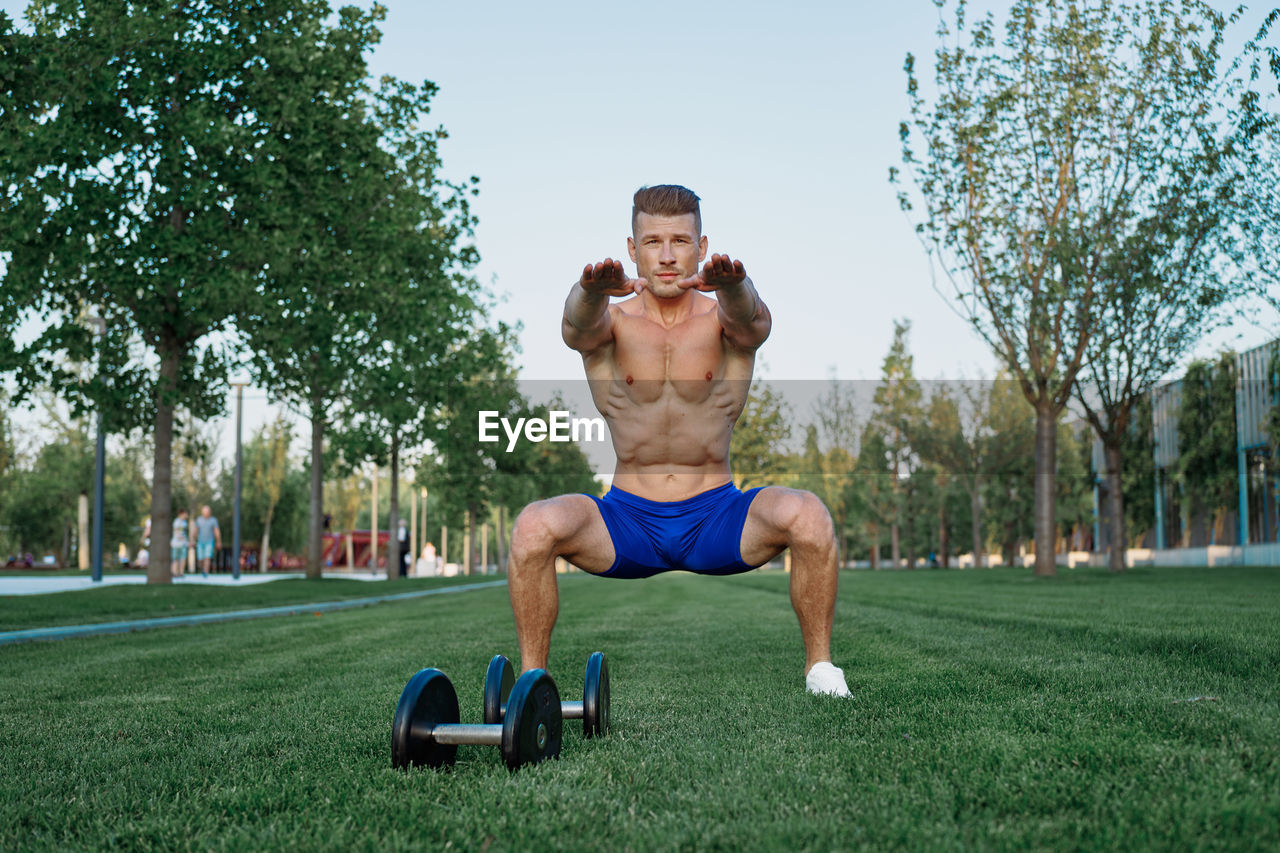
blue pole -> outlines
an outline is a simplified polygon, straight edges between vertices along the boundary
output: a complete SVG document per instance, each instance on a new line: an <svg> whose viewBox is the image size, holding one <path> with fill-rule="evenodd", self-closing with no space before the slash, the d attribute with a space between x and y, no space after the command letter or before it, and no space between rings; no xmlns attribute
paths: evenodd
<svg viewBox="0 0 1280 853"><path fill-rule="evenodd" d="M1155 549L1160 550L1165 549L1165 533L1163 500L1161 484L1161 477L1162 469L1157 468L1155 475Z"/></svg>
<svg viewBox="0 0 1280 853"><path fill-rule="evenodd" d="M1248 495L1248 474L1246 460L1246 451L1242 448L1238 448L1238 468L1239 490L1238 513L1239 544L1243 546L1249 544Z"/></svg>
<svg viewBox="0 0 1280 853"><path fill-rule="evenodd" d="M241 532L242 461L242 443L241 439L242 425L242 413L243 385L237 385L236 424L236 449L234 491L233 540L232 548L233 572L233 580L240 580Z"/></svg>
<svg viewBox="0 0 1280 853"><path fill-rule="evenodd" d="M104 472L105 462L105 436L102 413L100 408L96 416L97 435L96 442L94 488L94 515L93 519L91 563L93 582L101 582L103 569Z"/></svg>

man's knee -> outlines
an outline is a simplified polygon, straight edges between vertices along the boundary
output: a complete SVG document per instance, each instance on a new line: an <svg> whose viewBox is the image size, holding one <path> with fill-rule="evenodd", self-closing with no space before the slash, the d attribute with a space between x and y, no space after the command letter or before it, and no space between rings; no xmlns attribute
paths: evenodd
<svg viewBox="0 0 1280 853"><path fill-rule="evenodd" d="M789 490L779 501L778 513L779 521L788 533L789 544L793 547L833 547L835 538L833 521L829 512L824 503L813 493L801 490Z"/></svg>
<svg viewBox="0 0 1280 853"><path fill-rule="evenodd" d="M571 508L567 506L562 498L552 498L535 502L526 506L517 517L512 530L511 547L512 556L517 559L528 556L539 558L558 556L566 539L570 536L577 525L573 522Z"/></svg>

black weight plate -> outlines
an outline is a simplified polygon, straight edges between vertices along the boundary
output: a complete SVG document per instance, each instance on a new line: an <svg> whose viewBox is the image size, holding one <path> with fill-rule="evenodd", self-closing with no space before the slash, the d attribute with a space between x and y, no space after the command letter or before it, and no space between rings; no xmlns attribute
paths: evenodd
<svg viewBox="0 0 1280 853"><path fill-rule="evenodd" d="M544 669L535 669L524 673L517 680L510 695L503 724L502 743L503 756L509 768L513 770L524 764L536 763L559 756L562 740L562 712L558 690L550 675Z"/></svg>
<svg viewBox="0 0 1280 853"><path fill-rule="evenodd" d="M392 751L393 767L424 766L438 767L452 764L456 757L457 745L438 744L429 734L435 725L459 722L459 708L456 693L448 678L440 670L429 668L420 671L413 676L404 689L398 703L393 722Z"/></svg>
<svg viewBox="0 0 1280 853"><path fill-rule="evenodd" d="M498 724L502 722L502 706L506 704L515 681L514 670L509 660L500 653L491 660L486 675L483 700L483 719L485 724Z"/></svg>
<svg viewBox="0 0 1280 853"><path fill-rule="evenodd" d="M608 668L603 652L595 652L589 657L584 681L583 704L583 731L584 737L602 736L608 733L610 705L610 684Z"/></svg>

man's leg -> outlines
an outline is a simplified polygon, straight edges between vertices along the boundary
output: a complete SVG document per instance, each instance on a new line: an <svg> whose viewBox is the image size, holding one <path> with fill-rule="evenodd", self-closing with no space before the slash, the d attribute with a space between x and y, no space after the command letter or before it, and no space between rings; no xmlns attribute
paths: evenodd
<svg viewBox="0 0 1280 853"><path fill-rule="evenodd" d="M771 486L760 491L753 501L742 533L741 550L744 562L753 565L762 564L788 547L792 553L792 568L790 578L790 598L798 619L806 656L804 671L807 675L817 664L831 662L830 646L838 579L837 554L832 520L824 504L810 492Z"/></svg>
<svg viewBox="0 0 1280 853"><path fill-rule="evenodd" d="M509 593L514 614L521 659L521 671L546 667L551 633L558 614L558 593L554 559L561 556L585 571L599 574L610 569L615 559L613 546L600 512L591 498L581 495L566 495L529 504L517 517L512 533L508 575Z"/></svg>

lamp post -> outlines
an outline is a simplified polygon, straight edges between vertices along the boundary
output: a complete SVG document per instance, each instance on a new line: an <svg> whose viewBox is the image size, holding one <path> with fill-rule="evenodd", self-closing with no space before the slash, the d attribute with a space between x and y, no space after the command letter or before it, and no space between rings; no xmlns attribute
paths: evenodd
<svg viewBox="0 0 1280 853"><path fill-rule="evenodd" d="M242 412L244 381L230 383L236 390L237 397L236 406L235 455L234 494L232 557L233 561L233 580L240 580L241 540L242 475Z"/></svg>
<svg viewBox="0 0 1280 853"><path fill-rule="evenodd" d="M105 435L103 421L102 403L98 403L96 414L96 438L91 564L93 582L98 583L102 582L102 572L105 464ZM106 331L106 320L100 317L89 314L85 319L95 331L99 344L96 355L98 369L101 369L101 352Z"/></svg>

